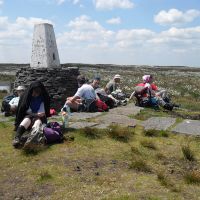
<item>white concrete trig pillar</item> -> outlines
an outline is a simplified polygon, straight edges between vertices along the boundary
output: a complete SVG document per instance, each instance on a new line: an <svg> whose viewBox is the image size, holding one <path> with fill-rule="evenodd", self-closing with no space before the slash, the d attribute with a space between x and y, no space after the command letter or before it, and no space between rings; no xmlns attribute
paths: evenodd
<svg viewBox="0 0 200 200"><path fill-rule="evenodd" d="M57 47L54 31L52 25L47 23L44 23L40 24L36 24L34 27L33 39L32 44L32 49L31 62L30 64L31 68L51 68L60 67L60 62Z"/></svg>

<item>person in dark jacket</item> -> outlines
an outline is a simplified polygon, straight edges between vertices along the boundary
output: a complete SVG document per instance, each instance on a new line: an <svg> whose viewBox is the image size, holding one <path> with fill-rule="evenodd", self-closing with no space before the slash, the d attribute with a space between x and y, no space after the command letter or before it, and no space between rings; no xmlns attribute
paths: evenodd
<svg viewBox="0 0 200 200"><path fill-rule="evenodd" d="M44 86L40 81L36 81L32 83L31 83L29 87L25 90L24 94L21 97L18 106L16 114L15 122L15 126L16 132L15 137L13 141L13 146L16 148L20 146L20 142L21 137L25 131L29 129L33 126L38 125L42 123L47 123L47 119L50 115L50 100L49 95Z"/></svg>

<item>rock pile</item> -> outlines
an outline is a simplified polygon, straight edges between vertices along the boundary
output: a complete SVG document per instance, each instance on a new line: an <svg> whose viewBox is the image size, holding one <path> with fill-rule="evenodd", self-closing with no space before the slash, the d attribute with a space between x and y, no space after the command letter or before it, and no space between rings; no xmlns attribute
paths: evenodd
<svg viewBox="0 0 200 200"><path fill-rule="evenodd" d="M14 83L15 88L20 85L24 85L25 87L29 86L31 82L38 80L42 82L45 86L49 93L51 98L51 107L57 109L55 110L59 110L63 105L66 100L66 97L73 96L76 91L78 87L76 78L79 74L79 70L77 67L59 68L32 68L28 67L26 68L22 68L16 72L16 79Z"/></svg>

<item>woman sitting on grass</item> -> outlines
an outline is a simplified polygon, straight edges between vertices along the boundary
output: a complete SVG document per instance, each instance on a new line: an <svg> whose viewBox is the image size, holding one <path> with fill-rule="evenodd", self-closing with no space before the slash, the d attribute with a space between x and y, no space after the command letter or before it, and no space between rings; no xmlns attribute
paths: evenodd
<svg viewBox="0 0 200 200"><path fill-rule="evenodd" d="M31 83L29 87L24 93L21 97L19 103L18 108L16 113L15 126L17 131L16 132L13 144L14 147L17 148L20 146L21 142L21 137L25 131L30 129L34 126L38 126L42 123L47 123L47 119L50 115L49 110L50 112L50 99L48 94L43 84L39 81L34 81L36 82Z"/></svg>

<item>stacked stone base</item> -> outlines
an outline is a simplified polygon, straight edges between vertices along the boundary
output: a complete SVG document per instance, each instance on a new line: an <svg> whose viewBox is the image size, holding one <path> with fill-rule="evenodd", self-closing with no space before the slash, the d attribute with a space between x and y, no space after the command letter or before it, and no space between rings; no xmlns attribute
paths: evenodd
<svg viewBox="0 0 200 200"><path fill-rule="evenodd" d="M22 68L16 72L16 79L14 83L15 88L20 85L24 85L27 88L32 82L37 80L42 82L45 86L47 90L49 93L51 100L51 108L55 108L58 112L62 106L63 106L65 102L67 97L72 96L74 95L78 87L76 78L79 74L79 69L75 67L61 68L44 68L36 69L28 67L29 68Z"/></svg>

